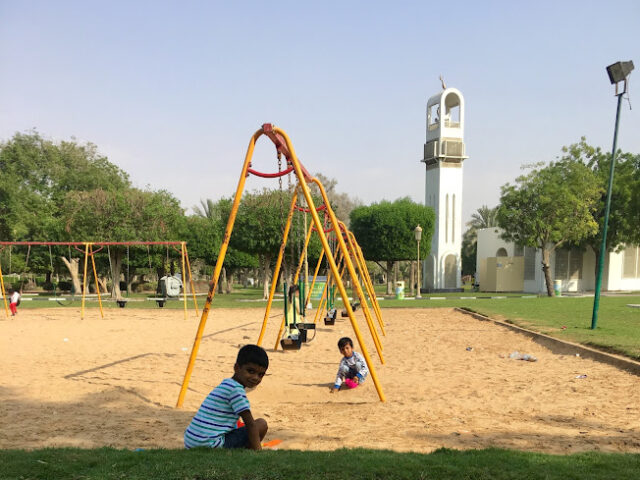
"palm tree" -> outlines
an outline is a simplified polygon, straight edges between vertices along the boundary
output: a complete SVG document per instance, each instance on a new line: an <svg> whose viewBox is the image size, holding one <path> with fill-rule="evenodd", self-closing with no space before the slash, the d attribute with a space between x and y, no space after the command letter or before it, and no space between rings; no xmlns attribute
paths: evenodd
<svg viewBox="0 0 640 480"><path fill-rule="evenodd" d="M467 226L475 230L486 228L494 227L498 226L497 217L498 207L490 208L484 204L471 216L472 220L466 223Z"/></svg>
<svg viewBox="0 0 640 480"><path fill-rule="evenodd" d="M469 228L463 233L462 256L462 262L463 272L467 274L473 274L475 270L477 251L477 230L487 228L498 226L497 219L498 206L493 208L483 205L476 212L471 215L471 220L465 224Z"/></svg>
<svg viewBox="0 0 640 480"><path fill-rule="evenodd" d="M214 219L216 205L213 200L209 199L203 200L201 198L200 202L202 207L196 205L192 208L197 216L205 218Z"/></svg>

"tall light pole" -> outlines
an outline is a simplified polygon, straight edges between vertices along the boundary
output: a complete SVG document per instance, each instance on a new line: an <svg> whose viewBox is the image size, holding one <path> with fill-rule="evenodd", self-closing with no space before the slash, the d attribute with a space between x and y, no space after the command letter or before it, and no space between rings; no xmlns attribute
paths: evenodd
<svg viewBox="0 0 640 480"><path fill-rule="evenodd" d="M422 229L419 224L414 230L415 238L417 242L417 292L415 298L418 299L422 298L421 295L421 280L420 275L421 271L420 258L420 242L422 233Z"/></svg>
<svg viewBox="0 0 640 480"><path fill-rule="evenodd" d="M601 245L599 254L598 267L596 279L591 329L595 329L597 325L597 321L602 277L603 268L605 260L606 246L606 240L608 225L608 221L610 210L611 197L614 174L616 149L617 149L617 139L622 98L627 90L627 77L634 68L633 61L617 62L606 67L611 84L615 84L615 94L617 97L617 107L610 170L606 200ZM622 89L619 93L619 87L620 82L624 82Z"/></svg>

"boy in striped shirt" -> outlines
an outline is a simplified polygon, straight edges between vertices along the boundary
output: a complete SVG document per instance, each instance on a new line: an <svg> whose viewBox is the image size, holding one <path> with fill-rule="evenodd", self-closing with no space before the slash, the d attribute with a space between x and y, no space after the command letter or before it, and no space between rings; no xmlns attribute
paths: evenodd
<svg viewBox="0 0 640 480"><path fill-rule="evenodd" d="M250 409L250 405L246 395L245 388L253 388L260 384L267 370L269 362L267 354L264 349L256 345L245 345L239 350L234 369L233 377L225 379L217 387L213 389L205 399L186 430L184 436L184 443L186 448L202 447L217 448L249 448L255 450L261 450L261 442L267 432L267 423L263 418L254 419ZM240 416L245 426L236 429L237 421Z"/></svg>

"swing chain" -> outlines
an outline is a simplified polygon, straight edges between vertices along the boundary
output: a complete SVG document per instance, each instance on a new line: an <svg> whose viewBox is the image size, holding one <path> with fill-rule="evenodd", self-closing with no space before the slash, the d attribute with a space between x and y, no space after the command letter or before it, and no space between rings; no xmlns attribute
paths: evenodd
<svg viewBox="0 0 640 480"><path fill-rule="evenodd" d="M281 153L279 152L277 153L278 169L278 173L281 173L282 168L282 164ZM282 176L280 175L278 176L279 186L279 190L282 191Z"/></svg>

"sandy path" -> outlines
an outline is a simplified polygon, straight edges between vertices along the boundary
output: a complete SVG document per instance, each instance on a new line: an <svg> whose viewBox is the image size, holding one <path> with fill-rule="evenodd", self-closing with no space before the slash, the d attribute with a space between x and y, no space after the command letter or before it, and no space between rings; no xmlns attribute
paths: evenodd
<svg viewBox="0 0 640 480"><path fill-rule="evenodd" d="M640 377L581 357L557 355L524 337L492 323L479 321L451 310L384 309L387 337L383 337L385 365L380 365L368 329L363 333L388 402L380 403L371 378L360 389L329 395L340 355L335 344L341 335L354 336L348 319L339 318L334 327L319 326L316 338L297 352L272 352L279 318L273 318L264 341L272 363L263 384L248 395L255 415L264 416L270 424L269 438L283 438L282 448L328 450L347 446L427 452L442 446L462 449L492 446L557 453L591 450L640 452ZM228 310L216 309L211 312L183 410L174 407L199 319L193 314L186 322L180 310L109 309L104 320L92 308L82 321L77 308L21 310L17 317L0 321L0 448L34 448L57 446L140 448L182 448L182 432L205 395L222 379L231 375L238 345L256 342L263 315L262 309ZM515 350L535 355L539 362L533 363L502 358ZM360 311L357 320L364 325Z"/></svg>

